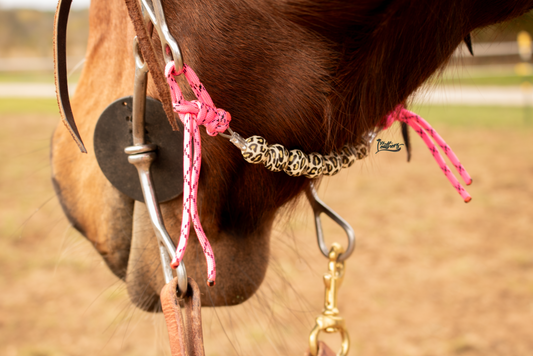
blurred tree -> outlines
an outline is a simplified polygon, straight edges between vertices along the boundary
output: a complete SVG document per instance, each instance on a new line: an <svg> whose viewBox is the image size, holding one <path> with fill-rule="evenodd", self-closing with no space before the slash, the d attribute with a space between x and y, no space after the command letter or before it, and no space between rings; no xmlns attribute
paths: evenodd
<svg viewBox="0 0 533 356"><path fill-rule="evenodd" d="M15 9L11 10L0 10L0 57L52 57L52 41L54 13L27 9ZM70 16L68 38L68 46L69 55L79 57L84 56L88 35L88 10L71 11Z"/></svg>
<svg viewBox="0 0 533 356"><path fill-rule="evenodd" d="M474 33L474 40L478 42L499 42L516 41L516 37L519 32L524 30L533 35L533 11L521 16L513 20L484 28L479 30Z"/></svg>

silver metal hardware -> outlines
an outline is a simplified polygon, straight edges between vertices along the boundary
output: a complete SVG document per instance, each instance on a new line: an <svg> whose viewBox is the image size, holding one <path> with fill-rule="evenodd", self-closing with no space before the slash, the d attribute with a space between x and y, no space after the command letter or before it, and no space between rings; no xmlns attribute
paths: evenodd
<svg viewBox="0 0 533 356"><path fill-rule="evenodd" d="M146 96L148 73L148 67L141 54L138 42L137 35L133 42L133 50L135 61L135 77L134 84L133 107L133 114L132 125L133 145L136 146L144 145L144 132L145 122L144 122L146 102ZM133 153L125 152L129 155Z"/></svg>
<svg viewBox="0 0 533 356"><path fill-rule="evenodd" d="M351 226L335 212L321 201L312 182L306 192L307 197L312 207L314 214L318 244L321 251L329 260L328 267L328 272L324 274L323 279L325 287L324 308L319 316L317 316L315 325L309 336L309 346L310 354L314 356L318 355L319 343L318 337L321 332L330 333L339 333L342 340L341 347L336 356L346 356L350 347L350 338L346 327L345 320L340 314L337 304L338 292L344 278L345 264L345 260L349 258L353 251L355 246L355 235ZM345 250L339 243L334 242L329 249L325 244L320 215L323 212L344 229L348 237L348 246Z"/></svg>
<svg viewBox="0 0 533 356"><path fill-rule="evenodd" d="M158 33L160 40L165 61L166 64L173 60L175 64L176 71L181 71L183 67L183 58L178 44L170 32L167 25L163 8L160 0L141 0L143 13L147 14L149 19Z"/></svg>
<svg viewBox="0 0 533 356"><path fill-rule="evenodd" d="M128 161L136 167L137 169L143 193L144 199L155 234L158 240L161 262L166 283L168 283L174 278L172 269L170 266L171 258L175 257L176 248L165 227L162 215L158 203L150 170L151 165L155 158L157 146L152 144L145 144L144 130L146 97L147 77L148 70L139 50L137 38L135 38L133 48L136 67L135 75L132 118L132 133L134 145L126 148L124 153L128 154ZM177 269L178 283L178 297L183 297L187 291L187 276L185 266L182 261Z"/></svg>
<svg viewBox="0 0 533 356"><path fill-rule="evenodd" d="M348 245L344 252L338 257L338 262L344 262L353 253L355 246L355 234L353 228L339 215L320 200L312 182L306 191L306 195L313 210L318 244L321 251L325 257L329 258L330 249L326 245L323 232L320 214L323 213L329 217L335 222L343 228L347 235L348 241Z"/></svg>
<svg viewBox="0 0 533 356"><path fill-rule="evenodd" d="M222 133L219 133L219 135L227 139L242 151L246 150L247 146L247 143L245 139L236 132L235 132L228 127L227 131L231 134L230 135Z"/></svg>
<svg viewBox="0 0 533 356"><path fill-rule="evenodd" d="M377 129L373 130L375 131L370 131L368 134L368 143L369 147L371 145L373 141L376 137L378 133Z"/></svg>
<svg viewBox="0 0 533 356"><path fill-rule="evenodd" d="M129 156L127 160L137 168L145 202L155 234L158 240L162 266L165 278L165 282L168 283L173 279L173 272L170 266L170 257L174 258L175 254L176 248L165 227L155 192L150 172L150 166L156 156L154 152L146 152L148 153L134 154ZM187 292L187 276L185 266L183 260L177 268L178 284L178 296L181 297Z"/></svg>
<svg viewBox="0 0 533 356"><path fill-rule="evenodd" d="M146 152L148 153L134 154L129 156L128 161L136 167L138 171L146 206L157 238L165 247L169 255L173 258L175 253L175 246L166 230L160 211L153 186L153 181L150 172L150 166L156 155L154 152Z"/></svg>
<svg viewBox="0 0 533 356"><path fill-rule="evenodd" d="M133 155L143 153L152 152L156 151L157 147L157 145L151 144L140 144L136 146L131 146L127 147L124 149L125 153L129 155Z"/></svg>

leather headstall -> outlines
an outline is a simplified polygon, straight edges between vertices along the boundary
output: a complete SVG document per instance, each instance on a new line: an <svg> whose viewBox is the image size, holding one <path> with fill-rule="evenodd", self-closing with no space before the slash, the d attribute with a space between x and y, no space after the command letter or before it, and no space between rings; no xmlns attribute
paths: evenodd
<svg viewBox="0 0 533 356"><path fill-rule="evenodd" d="M54 66L55 76L56 94L62 120L74 139L82 153L87 153L87 152L77 128L71 108L68 87L66 48L67 28L69 14L72 0L59 0L55 16L54 35L54 40L53 44L54 50Z"/></svg>
<svg viewBox="0 0 533 356"><path fill-rule="evenodd" d="M59 0L55 16L54 35L54 68L57 99L62 120L74 139L82 154L87 152L77 127L70 102L68 85L66 45L68 19L72 2L72 0ZM142 12L137 0L124 0L127 8L138 38L139 45L142 55L148 66L149 72L152 76L155 83L158 95L173 131L180 130L174 118L170 93L163 71L164 65L160 62L155 54L151 37L144 24Z"/></svg>

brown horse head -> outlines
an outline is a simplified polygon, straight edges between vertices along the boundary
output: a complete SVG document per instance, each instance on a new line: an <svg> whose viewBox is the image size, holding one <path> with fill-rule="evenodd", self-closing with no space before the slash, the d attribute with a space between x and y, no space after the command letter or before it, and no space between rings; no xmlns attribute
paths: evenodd
<svg viewBox="0 0 533 356"><path fill-rule="evenodd" d="M171 32L180 44L186 63L196 71L218 107L232 113L232 128L243 136L262 135L270 143L279 143L288 148L325 154L347 143L355 143L396 106L403 102L450 58L454 50L472 30L521 15L533 6L533 0L363 0L359 1L277 0L190 0L186 1L166 0L163 4ZM156 309L163 280L156 241L144 206L122 194L107 181L96 162L92 141L96 120L108 104L133 92L133 62L131 43L135 35L123 1L92 0L90 15L90 34L85 67L73 101L73 110L89 153L82 156L64 128L59 126L54 135L52 151L54 184L63 207L72 224L91 241L115 274L126 281L131 298L138 306L148 310ZM241 303L254 293L264 277L269 257L269 237L273 221L280 208L298 196L309 183L309 179L270 172L262 166L245 163L238 150L222 137L209 137L202 131L203 159L199 193L199 211L203 226L215 252L218 269L217 286L209 288L201 283L203 305L228 305ZM192 235L185 258L188 274L197 280L205 280L205 262L200 246ZM167 228L176 241L179 235L182 206L180 197L161 206ZM148 95L157 97L154 84L149 83Z"/></svg>

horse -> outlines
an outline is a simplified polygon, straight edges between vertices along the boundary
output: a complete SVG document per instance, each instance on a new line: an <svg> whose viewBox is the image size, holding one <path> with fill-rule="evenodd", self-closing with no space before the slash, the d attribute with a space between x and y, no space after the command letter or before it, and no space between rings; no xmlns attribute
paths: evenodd
<svg viewBox="0 0 533 356"><path fill-rule="evenodd" d="M393 109L402 104L449 60L454 51L473 30L517 17L533 8L533 0L486 1L476 0L372 0L352 1L286 0L179 1L165 0L163 4L170 31L179 42L186 61L198 74L217 106L231 112L233 128L246 137L256 134L291 149L325 154L366 137ZM91 242L115 275L125 281L131 301L140 308L149 311L160 311L159 292L165 283L160 271L159 252L144 204L135 201L113 187L100 170L95 157L93 137L97 120L108 104L133 92L134 61L130 44L136 34L123 1L92 0L90 10L90 30L85 65L72 103L80 134L87 145L87 155L80 154L66 129L60 125L54 132L51 151L53 184L66 216L73 226ZM200 284L203 306L222 306L239 304L251 297L261 284L268 266L270 233L279 208L292 204L311 183L310 179L271 172L261 166L247 164L230 143L221 137L210 137L202 130L203 162L198 196L199 214L217 258L218 278L215 287ZM206 267L200 244L192 238L184 259L189 276L201 281ZM179 235L182 211L181 200L175 199L161 204L162 215L175 244ZM152 77L148 83L148 96L161 100ZM192 91L185 89L185 97L194 98ZM152 40L156 43L160 40L154 32Z"/></svg>

